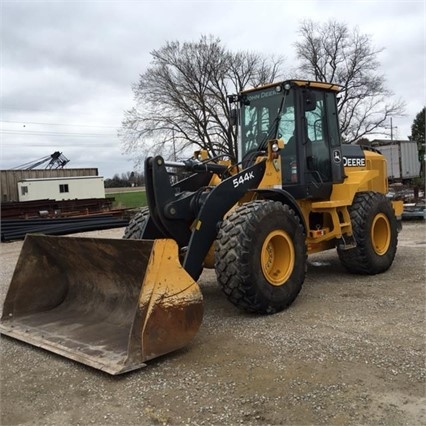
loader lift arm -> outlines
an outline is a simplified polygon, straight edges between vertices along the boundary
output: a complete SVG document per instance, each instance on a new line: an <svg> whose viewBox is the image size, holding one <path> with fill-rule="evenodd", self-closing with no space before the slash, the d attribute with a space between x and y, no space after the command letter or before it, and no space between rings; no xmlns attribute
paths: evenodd
<svg viewBox="0 0 426 426"><path fill-rule="evenodd" d="M174 239L181 248L186 247L186 252L183 262L183 267L192 278L197 279L202 268L203 261L209 249L216 237L218 229L217 225L223 218L226 212L244 196L249 190L257 188L263 177L266 168L265 161L261 161L225 179L218 186L201 186L191 191L181 190L173 186L170 182L167 166L177 167L177 163L168 163L160 156L147 158L145 162L146 192L151 217L156 227L166 237ZM181 164L186 170L207 175L210 181L211 173L224 173L228 166L212 163L187 162Z"/></svg>

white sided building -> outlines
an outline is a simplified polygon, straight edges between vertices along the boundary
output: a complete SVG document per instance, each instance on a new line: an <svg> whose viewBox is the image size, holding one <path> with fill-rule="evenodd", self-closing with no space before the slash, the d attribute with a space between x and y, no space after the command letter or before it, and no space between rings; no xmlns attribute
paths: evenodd
<svg viewBox="0 0 426 426"><path fill-rule="evenodd" d="M20 202L29 201L49 199L58 201L65 200L82 199L101 198L105 198L104 180L102 176L80 176L76 177L62 177L40 178L29 178L18 181L18 194Z"/></svg>

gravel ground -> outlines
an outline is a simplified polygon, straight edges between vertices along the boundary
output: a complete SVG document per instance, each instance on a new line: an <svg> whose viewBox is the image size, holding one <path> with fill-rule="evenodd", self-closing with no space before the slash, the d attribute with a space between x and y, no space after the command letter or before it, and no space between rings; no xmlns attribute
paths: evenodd
<svg viewBox="0 0 426 426"><path fill-rule="evenodd" d="M285 311L271 316L258 316L241 313L226 300L218 288L213 271L206 270L199 282L205 298L205 317L199 333L187 348L150 362L145 369L114 377L42 350L6 337L1 338L1 425L151 425L160 424L221 425L240 424L321 425L426 425L425 372L425 271L426 223L404 221L396 261L387 273L371 277L349 275L343 270L334 251L315 255L309 258L308 274L303 289L293 305ZM0 302L4 299L22 243L1 243ZM84 234L120 238L124 229L111 230Z"/></svg>

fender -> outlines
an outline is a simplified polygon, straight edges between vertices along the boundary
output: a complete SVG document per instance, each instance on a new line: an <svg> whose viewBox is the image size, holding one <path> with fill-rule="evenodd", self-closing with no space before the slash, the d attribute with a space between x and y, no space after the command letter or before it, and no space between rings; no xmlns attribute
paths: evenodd
<svg viewBox="0 0 426 426"><path fill-rule="evenodd" d="M308 229L302 211L298 203L294 197L288 192L282 189L275 188L267 189L258 189L260 188L251 190L252 192L260 194L263 198L281 202L281 203L286 204L292 209L299 218L301 223L306 233Z"/></svg>

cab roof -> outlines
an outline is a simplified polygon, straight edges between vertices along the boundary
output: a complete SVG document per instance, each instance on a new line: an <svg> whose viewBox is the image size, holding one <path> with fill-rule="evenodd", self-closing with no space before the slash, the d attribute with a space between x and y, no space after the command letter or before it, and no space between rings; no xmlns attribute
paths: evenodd
<svg viewBox="0 0 426 426"><path fill-rule="evenodd" d="M298 86L303 87L309 87L327 90L331 91L338 92L342 89L342 86L332 83L314 81L304 80L284 80L286 81L272 83L261 86L254 88L242 91L242 93L248 93L266 88L279 86L283 87L287 83Z"/></svg>

